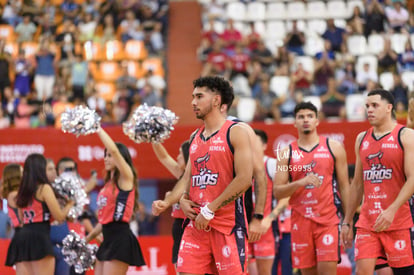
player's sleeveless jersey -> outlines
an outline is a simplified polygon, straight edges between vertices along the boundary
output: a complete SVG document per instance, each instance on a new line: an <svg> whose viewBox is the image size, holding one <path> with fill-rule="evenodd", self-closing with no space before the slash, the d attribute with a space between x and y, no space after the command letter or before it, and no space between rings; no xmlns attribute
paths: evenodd
<svg viewBox="0 0 414 275"><path fill-rule="evenodd" d="M28 207L22 208L23 218L23 224L27 224L36 223L46 222L50 220L50 212L45 202L40 201L35 198L33 198L32 203L27 206Z"/></svg>
<svg viewBox="0 0 414 275"><path fill-rule="evenodd" d="M13 227L16 228L20 226L21 224L18 213L18 208L10 207L12 206L8 205L8 216L10 217Z"/></svg>
<svg viewBox="0 0 414 275"><path fill-rule="evenodd" d="M111 181L108 181L104 186L99 193L97 200L98 210L98 219L99 223L103 224L107 224L113 222L124 222L129 223L132 216L134 205L135 195L134 188L129 191L124 191L119 189L118 185Z"/></svg>
<svg viewBox="0 0 414 275"><path fill-rule="evenodd" d="M338 195L336 178L335 173L335 160L328 141L326 137L320 136L318 145L317 145L309 151L304 150L298 146L297 141L291 142L290 148L289 165L283 169L288 169L291 182L304 178L309 173L313 173L318 175L323 183L317 188L312 185L305 186L297 189L292 195L289 202L293 213L295 212L320 224L330 225L339 223L339 207L341 202Z"/></svg>
<svg viewBox="0 0 414 275"><path fill-rule="evenodd" d="M267 185L266 201L263 215L266 216L270 214L272 210L273 196L273 179L275 175L276 169L276 160L277 159L266 156L264 156L264 164L266 173ZM252 185L253 192L252 193L254 200L253 198L254 208L255 206L255 198L254 185Z"/></svg>
<svg viewBox="0 0 414 275"><path fill-rule="evenodd" d="M391 204L395 199L405 183L404 164L404 153L400 137L400 133L404 126L398 124L390 133L378 139L373 136L373 127L367 131L360 144L359 153L362 164L364 183L364 200L359 218L356 226L371 230L379 214ZM413 226L409 202L405 202L398 210L391 225L387 230L392 230L409 228Z"/></svg>
<svg viewBox="0 0 414 275"><path fill-rule="evenodd" d="M182 210L181 209L179 204L177 203L176 203L172 205L172 209L171 216L175 218L178 218L185 219L186 217Z"/></svg>
<svg viewBox="0 0 414 275"><path fill-rule="evenodd" d="M230 128L237 124L227 120L222 127L215 133L206 139L203 135L204 127L198 130L192 141L190 146L189 161L191 161L191 185L189 195L191 200L203 206L211 202L221 194L231 182L235 176L234 165L233 147L230 143ZM211 227L225 234L230 234L236 225L246 229L246 219L244 209L243 197L229 203L216 211L215 216L209 223Z"/></svg>

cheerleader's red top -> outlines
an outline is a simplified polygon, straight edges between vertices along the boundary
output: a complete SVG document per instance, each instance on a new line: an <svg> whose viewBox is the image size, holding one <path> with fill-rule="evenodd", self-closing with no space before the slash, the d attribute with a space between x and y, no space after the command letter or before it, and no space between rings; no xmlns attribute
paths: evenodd
<svg viewBox="0 0 414 275"><path fill-rule="evenodd" d="M135 197L134 187L129 191L125 191L120 189L117 183L112 182L114 181L108 181L104 186L99 193L97 201L98 209L98 220L100 224L107 224L113 222L124 222L129 223L132 216L133 212Z"/></svg>

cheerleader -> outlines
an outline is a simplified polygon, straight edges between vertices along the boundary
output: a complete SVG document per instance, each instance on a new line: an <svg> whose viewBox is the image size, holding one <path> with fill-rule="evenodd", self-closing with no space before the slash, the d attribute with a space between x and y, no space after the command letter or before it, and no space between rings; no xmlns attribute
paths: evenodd
<svg viewBox="0 0 414 275"><path fill-rule="evenodd" d="M18 209L16 205L16 199L18 191L22 177L23 169L21 165L12 163L4 167L2 177L3 181L2 192L2 197L6 199L8 208L8 214L12 222L14 229L14 235L10 243L8 250L6 261L6 266L12 266L14 252L16 248L15 239L18 239L17 234L18 235L22 225L18 213ZM21 263L16 263L16 272L19 274L29 274L27 270L26 271Z"/></svg>
<svg viewBox="0 0 414 275"><path fill-rule="evenodd" d="M95 274L115 275L126 274L129 266L140 266L145 265L140 246L137 239L129 228L129 223L133 213L137 206L138 196L138 182L136 173L132 163L132 159L126 146L120 143L115 143L101 127L97 133L102 142L105 147L104 163L106 172L105 183L98 196L97 202L98 206L98 224L87 236L86 241L89 242L102 232L104 239L100 246L96 256L97 260L95 267Z"/></svg>
<svg viewBox="0 0 414 275"><path fill-rule="evenodd" d="M50 232L50 213L55 220L60 222L64 221L70 209L75 204L72 201L68 202L65 207L61 209L46 175L46 160L43 155L35 153L28 156L24 164L23 175L17 196L16 205L19 209L19 215L22 220L23 226L19 233L14 239L14 246L9 249L8 261L8 265L21 264L23 269L30 274L52 275L54 272L54 266L55 262L53 246L49 236ZM17 272L18 275L24 274Z"/></svg>

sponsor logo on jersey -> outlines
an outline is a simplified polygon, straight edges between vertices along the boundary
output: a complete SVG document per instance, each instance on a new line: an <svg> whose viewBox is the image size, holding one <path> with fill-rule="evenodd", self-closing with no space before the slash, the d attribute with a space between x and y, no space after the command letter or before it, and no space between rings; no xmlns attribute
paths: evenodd
<svg viewBox="0 0 414 275"><path fill-rule="evenodd" d="M386 168L381 162L381 160L383 156L383 152L379 151L378 153L367 155L366 160L371 168L363 171L364 175L364 179L365 181L369 181L372 183L382 183L383 180L387 180L392 178L392 174L393 170L390 168Z"/></svg>
<svg viewBox="0 0 414 275"><path fill-rule="evenodd" d="M207 154L193 162L196 168L196 174L192 176L192 187L200 187L200 189L205 189L208 185L212 185L213 186L217 184L219 174L218 173L214 173L207 167L207 163L210 159L210 157L209 153L205 153Z"/></svg>

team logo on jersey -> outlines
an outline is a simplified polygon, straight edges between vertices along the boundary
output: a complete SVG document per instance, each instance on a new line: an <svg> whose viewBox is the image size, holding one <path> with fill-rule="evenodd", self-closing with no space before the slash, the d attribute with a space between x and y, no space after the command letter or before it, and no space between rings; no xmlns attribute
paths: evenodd
<svg viewBox="0 0 414 275"><path fill-rule="evenodd" d="M200 187L200 189L204 189L209 185L216 185L217 183L218 178L219 174L217 173L213 173L207 166L207 162L209 161L210 157L209 153L206 153L206 155L194 161L194 165L198 174L192 176L192 186L195 187Z"/></svg>
<svg viewBox="0 0 414 275"><path fill-rule="evenodd" d="M392 177L392 171L394 171L390 168L386 168L381 162L381 160L383 156L383 152L379 151L378 153L367 155L366 160L371 168L368 170L364 170L364 180L369 181L371 181L371 183L380 183L384 180L393 178Z"/></svg>
<svg viewBox="0 0 414 275"><path fill-rule="evenodd" d="M107 205L107 197L103 196L99 196L97 202L98 209L102 209L103 207Z"/></svg>

